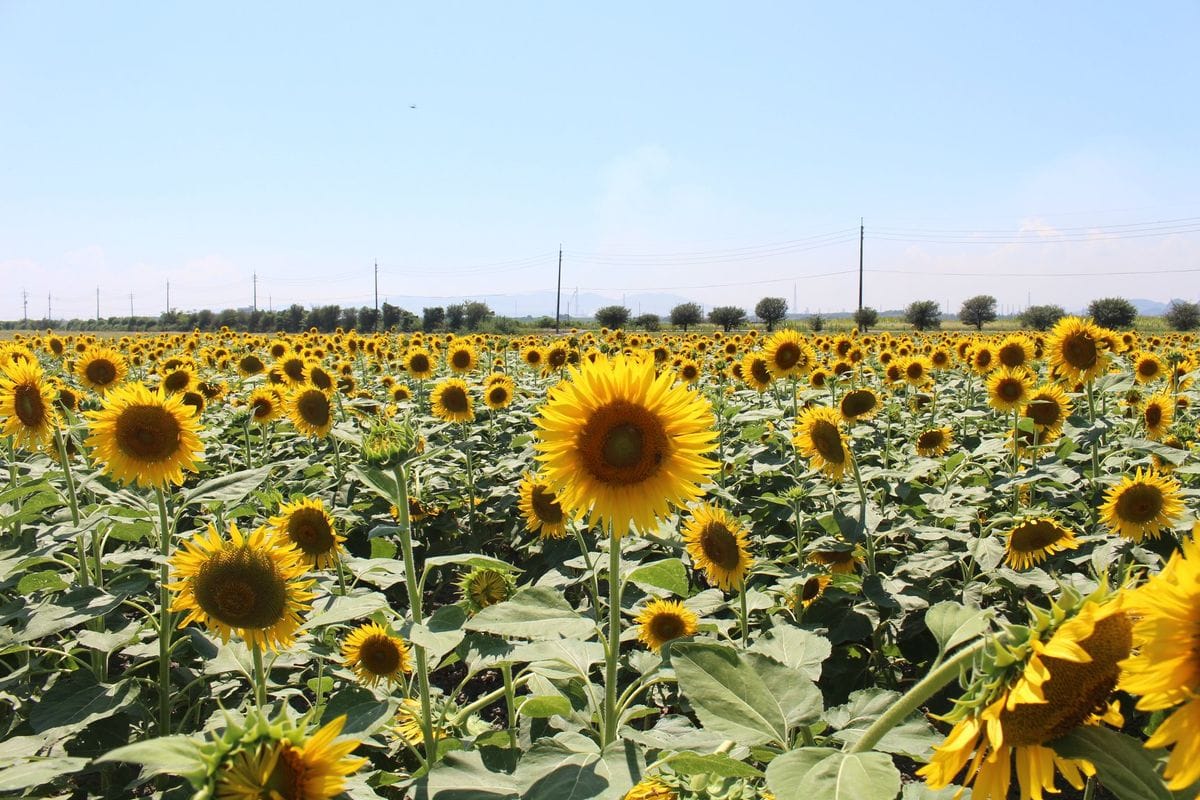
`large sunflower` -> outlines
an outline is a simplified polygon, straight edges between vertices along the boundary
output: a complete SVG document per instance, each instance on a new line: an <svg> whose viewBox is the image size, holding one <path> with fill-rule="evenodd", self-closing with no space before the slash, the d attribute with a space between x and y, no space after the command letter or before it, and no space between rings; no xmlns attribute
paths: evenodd
<svg viewBox="0 0 1200 800"><path fill-rule="evenodd" d="M764 345L763 351L769 371L775 378L793 377L805 374L811 369L815 361L815 355L805 339L798 332L789 329L776 331Z"/></svg>
<svg viewBox="0 0 1200 800"><path fill-rule="evenodd" d="M88 412L90 435L86 442L109 475L122 482L149 487L184 483L183 470L195 471L197 463L203 459L204 448L198 436L199 428L193 409L184 404L180 396L164 396L160 390L152 391L140 383L131 383L120 387L107 394L99 410Z"/></svg>
<svg viewBox="0 0 1200 800"><path fill-rule="evenodd" d="M878 396L871 388L860 388L846 392L842 397L839 403L839 409L843 420L848 423L869 419L877 413L881 404Z"/></svg>
<svg viewBox="0 0 1200 800"><path fill-rule="evenodd" d="M654 599L643 609L635 619L635 623L641 627L637 638L656 652L666 643L675 639L695 634L698 629L698 616L679 601L673 600Z"/></svg>
<svg viewBox="0 0 1200 800"><path fill-rule="evenodd" d="M740 589L753 560L747 549L747 530L731 515L722 509L703 503L694 510L683 531L683 539L694 566L704 571L708 582L725 591Z"/></svg>
<svg viewBox="0 0 1200 800"><path fill-rule="evenodd" d="M323 500L311 498L302 498L297 501L281 505L276 516L270 519L269 523L274 529L279 541L290 543L303 553L305 562L318 569L334 566L341 551L344 537L335 530L334 521L325 508Z"/></svg>
<svg viewBox="0 0 1200 800"><path fill-rule="evenodd" d="M1072 411L1072 404L1062 389L1055 384L1047 384L1030 392L1023 414L1032 419L1041 441L1046 441L1060 433L1065 421Z"/></svg>
<svg viewBox="0 0 1200 800"><path fill-rule="evenodd" d="M1007 537L1005 562L1014 569L1022 570L1031 568L1055 553L1077 548L1079 544L1071 530L1063 527L1053 520L1044 518L1032 518L1019 521L1009 532Z"/></svg>
<svg viewBox="0 0 1200 800"><path fill-rule="evenodd" d="M1164 775L1171 790L1184 790L1200 779L1200 651L1196 645L1200 638L1200 545L1197 541L1200 528L1197 524L1159 575L1151 577L1145 585L1129 593L1126 602L1136 619L1133 632L1135 648L1132 657L1123 663L1120 689L1141 696L1136 707L1147 712L1175 708L1144 745L1149 748L1173 747Z"/></svg>
<svg viewBox="0 0 1200 800"><path fill-rule="evenodd" d="M251 422L264 426L280 416L283 412L283 402L278 392L273 388L264 386L256 389L252 392L247 402L249 409Z"/></svg>
<svg viewBox="0 0 1200 800"><path fill-rule="evenodd" d="M345 777L366 763L366 759L348 757L361 743L353 739L337 741L347 717L342 714L308 737L302 729L278 730L278 726L262 726L266 735L256 741L245 742L224 757L215 775L215 792L211 795L221 800L328 800L341 794L345 787Z"/></svg>
<svg viewBox="0 0 1200 800"><path fill-rule="evenodd" d="M471 345L465 343L457 344L450 348L447 354L447 364L455 374L467 374L475 370L478 364L478 358L475 350Z"/></svg>
<svg viewBox="0 0 1200 800"><path fill-rule="evenodd" d="M403 676L412 672L412 665L407 646L401 637L394 635L377 623L365 623L350 633L342 644L342 661L352 669L360 682L368 686L373 686L381 680L391 683L397 683L403 680Z"/></svg>
<svg viewBox="0 0 1200 800"><path fill-rule="evenodd" d="M1090 321L1071 316L1062 318L1051 331L1046 346L1047 359L1052 368L1068 380L1085 383L1093 379L1106 369L1109 357L1103 342L1103 330Z"/></svg>
<svg viewBox="0 0 1200 800"><path fill-rule="evenodd" d="M50 447L58 421L53 388L44 379L42 368L36 361L19 361L12 364L0 374L0 435L12 436L17 447L34 450Z"/></svg>
<svg viewBox="0 0 1200 800"><path fill-rule="evenodd" d="M840 427L841 417L839 412L828 407L815 406L802 412L795 426L793 444L805 456L810 459L812 467L823 472L834 480L841 480L850 461L850 453L842 436Z"/></svg>
<svg viewBox="0 0 1200 800"><path fill-rule="evenodd" d="M1113 532L1139 543L1144 537L1157 538L1163 530L1169 530L1183 510L1179 484L1174 478L1149 470L1144 473L1139 467L1133 478L1126 476L1120 484L1109 489L1100 510L1100 518Z"/></svg>
<svg viewBox="0 0 1200 800"><path fill-rule="evenodd" d="M616 536L624 535L632 523L636 530L650 530L672 505L682 506L704 494L699 486L717 470L717 464L704 455L714 449L716 433L709 403L700 393L690 391L666 371L656 376L653 360L619 355L611 359L601 357L568 370L570 378L551 389L537 419L538 441L535 445L545 478L568 513L590 514L590 522L610 526Z"/></svg>
<svg viewBox="0 0 1200 800"><path fill-rule="evenodd" d="M820 574L808 578L794 587L790 597L793 612L799 615L823 596L832 579L829 574Z"/></svg>
<svg viewBox="0 0 1200 800"><path fill-rule="evenodd" d="M431 411L433 415L448 422L468 423L474 420L475 416L473 407L474 403L467 386L463 380L455 378L449 378L440 382L433 390L430 397Z"/></svg>
<svg viewBox="0 0 1200 800"><path fill-rule="evenodd" d="M302 553L261 527L246 537L232 522L228 541L210 524L206 534L198 532L171 557L172 574L176 581L167 587L176 594L170 610L187 612L177 627L182 628L196 620L227 642L232 632L239 634L250 647L264 647L275 650L290 646L300 625L300 615L311 607L313 580L303 578L308 568Z"/></svg>
<svg viewBox="0 0 1200 800"><path fill-rule="evenodd" d="M84 386L103 394L121 383L129 372L125 358L114 349L103 346L95 346L84 352L77 362L76 372Z"/></svg>
<svg viewBox="0 0 1200 800"><path fill-rule="evenodd" d="M563 538L566 534L566 516L553 491L548 484L532 475L527 473L520 484L518 506L524 518L527 530L538 534L543 538Z"/></svg>
<svg viewBox="0 0 1200 800"><path fill-rule="evenodd" d="M1090 599L1046 638L1053 623L1071 612L1060 608L1041 618L1025 643L1008 648L997 645L987 652L975 681L948 718L956 723L928 764L917 771L933 790L947 787L964 768L963 783L971 785L974 800L1007 800L1015 761L1021 800L1041 798L1043 792L1055 792L1056 773L1061 773L1074 788L1082 789L1085 775L1094 774L1094 767L1086 761L1060 757L1048 744L1084 724L1123 724L1119 709L1109 698L1118 681L1119 663L1129 655L1132 642L1132 622L1116 599L1101 603Z"/></svg>
<svg viewBox="0 0 1200 800"><path fill-rule="evenodd" d="M1173 398L1168 394L1159 393L1148 399L1142 409L1142 417L1145 427L1146 435L1148 439L1157 441L1163 439L1168 433L1174 419L1175 403Z"/></svg>
<svg viewBox="0 0 1200 800"><path fill-rule="evenodd" d="M1137 383L1146 384L1165 375L1165 369L1162 362L1156 354L1147 351L1143 351L1136 354L1132 359L1134 376Z"/></svg>
<svg viewBox="0 0 1200 800"><path fill-rule="evenodd" d="M327 393L317 388L301 384L288 395L287 409L289 417L297 431L309 438L322 438L328 434L333 424L333 412L331 400Z"/></svg>
<svg viewBox="0 0 1200 800"><path fill-rule="evenodd" d="M987 380L988 394L988 403L995 409L1002 412L1011 412L1020 408L1027 401L1030 390L1030 376L1024 369L1013 369L1004 367L991 372Z"/></svg>
<svg viewBox="0 0 1200 800"><path fill-rule="evenodd" d="M409 350L405 358L405 367L410 376L416 379L427 379L433 375L437 365L435 357L428 351L423 348L416 347Z"/></svg>
<svg viewBox="0 0 1200 800"><path fill-rule="evenodd" d="M1034 346L1027 336L1016 332L1005 337L996 350L996 358L1002 366L1012 368L1025 367L1033 358Z"/></svg>
<svg viewBox="0 0 1200 800"><path fill-rule="evenodd" d="M770 365L766 357L760 352L747 353L741 363L741 378L745 383L759 392L765 392L771 385L775 377L770 369Z"/></svg>

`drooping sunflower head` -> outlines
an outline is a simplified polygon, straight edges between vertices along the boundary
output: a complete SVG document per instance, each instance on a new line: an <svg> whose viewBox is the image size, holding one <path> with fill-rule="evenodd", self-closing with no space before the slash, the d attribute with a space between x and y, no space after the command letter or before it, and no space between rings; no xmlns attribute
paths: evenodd
<svg viewBox="0 0 1200 800"><path fill-rule="evenodd" d="M334 521L319 498L302 498L293 502L282 504L277 515L270 519L269 523L274 529L277 541L289 543L303 554L305 563L319 569L333 566L342 550L343 536L336 531Z"/></svg>
<svg viewBox="0 0 1200 800"><path fill-rule="evenodd" d="M614 534L621 537L632 524L636 530L649 530L675 506L683 506L702 495L701 485L716 471L717 464L705 455L714 449L716 434L711 408L703 395L675 382L670 371L656 375L653 360L619 355L611 359L601 357L568 370L570 377L550 390L536 420L538 461L543 465L543 475L567 513L589 516L590 522L610 526Z"/></svg>
<svg viewBox="0 0 1200 800"><path fill-rule="evenodd" d="M373 686L382 680L389 684L401 682L404 675L412 673L412 664L407 646L402 638L390 632L379 623L367 623L358 627L348 635L343 643L341 652L343 663L353 670L358 680L365 685Z"/></svg>
<svg viewBox="0 0 1200 800"><path fill-rule="evenodd" d="M205 449L199 438L199 425L193 409L184 404L180 396L165 396L160 390L152 391L140 383L131 383L109 392L99 410L88 412L90 435L86 442L102 465L105 472L120 482L160 488L168 483L182 485L184 470L195 471Z"/></svg>
<svg viewBox="0 0 1200 800"><path fill-rule="evenodd" d="M815 354L805 338L795 330L785 329L775 332L764 345L763 350L769 371L776 378L791 377L806 374L812 367L815 361Z"/></svg>
<svg viewBox="0 0 1200 800"><path fill-rule="evenodd" d="M1162 439L1168 434L1174 419L1175 402L1171 395L1166 393L1160 393L1148 398L1142 409L1142 418L1145 428L1146 438L1157 441Z"/></svg>
<svg viewBox="0 0 1200 800"><path fill-rule="evenodd" d="M875 415L880 407L880 401L878 396L872 389L863 387L846 392L842 397L839 403L839 407L842 419L848 423L869 419Z"/></svg>
<svg viewBox="0 0 1200 800"><path fill-rule="evenodd" d="M822 406L814 406L801 412L795 426L793 444L803 455L810 459L813 468L821 471L837 482L841 480L850 461L851 456L841 431L841 412Z"/></svg>
<svg viewBox="0 0 1200 800"><path fill-rule="evenodd" d="M674 600L655 599L648 603L635 619L635 623L641 627L637 638L657 653L664 644L679 638L694 635L698 629L699 617L680 601Z"/></svg>
<svg viewBox="0 0 1200 800"><path fill-rule="evenodd" d="M332 403L329 394L317 388L300 384L288 395L287 412L293 425L299 433L310 438L321 438L327 436L332 427L334 420Z"/></svg>
<svg viewBox="0 0 1200 800"><path fill-rule="evenodd" d="M538 534L543 538L559 539L566 535L567 518L554 492L547 483L531 474L527 473L520 484L518 506L522 513L527 530Z"/></svg>
<svg viewBox="0 0 1200 800"><path fill-rule="evenodd" d="M437 384L430 396L431 412L437 417L448 422L466 423L474 420L474 402L467 385L463 380L455 378L449 378Z"/></svg>
<svg viewBox="0 0 1200 800"><path fill-rule="evenodd" d="M15 446L29 450L48 449L51 445L59 420L54 398L54 390L45 379L41 366L35 361L15 361L0 373L0 435L12 436Z"/></svg>
<svg viewBox="0 0 1200 800"><path fill-rule="evenodd" d="M918 435L915 445L918 454L927 457L938 457L945 454L953 442L953 435L949 427L938 427L924 430Z"/></svg>
<svg viewBox="0 0 1200 800"><path fill-rule="evenodd" d="M1020 408L1026 403L1030 390L1031 377L1028 372L1023 369L1013 369L1004 367L993 371L988 378L988 403L997 410L1003 412L1011 412Z"/></svg>
<svg viewBox="0 0 1200 800"><path fill-rule="evenodd" d="M790 599L793 613L800 615L823 595L831 581L831 576L827 574L818 574L810 577L796 584L791 593Z"/></svg>
<svg viewBox="0 0 1200 800"><path fill-rule="evenodd" d="M644 777L625 794L622 800L679 800L679 793L669 784L659 777Z"/></svg>
<svg viewBox="0 0 1200 800"><path fill-rule="evenodd" d="M754 562L748 551L747 531L735 518L723 509L703 503L694 510L683 531L683 539L694 566L704 571L708 582L725 591L733 591L742 587L747 572Z"/></svg>
<svg viewBox="0 0 1200 800"><path fill-rule="evenodd" d="M1093 379L1106 369L1109 358L1103 339L1104 331L1090 321L1074 317L1063 317L1053 328L1046 344L1046 353L1050 366L1068 380L1086 383Z"/></svg>
<svg viewBox="0 0 1200 800"><path fill-rule="evenodd" d="M168 588L176 595L170 610L188 613L180 620L179 628L197 621L227 642L231 633L238 633L250 647L263 647L274 650L290 646L300 625L302 613L311 607L313 579L304 578L308 566L300 551L260 527L247 537L231 522L228 540L211 523L206 533L198 532L171 557L173 583Z"/></svg>
<svg viewBox="0 0 1200 800"><path fill-rule="evenodd" d="M516 590L515 578L510 570L491 567L476 566L459 579L458 586L462 601L472 613L508 600Z"/></svg>
<svg viewBox="0 0 1200 800"><path fill-rule="evenodd" d="M864 563L864 555L861 548L827 539L822 542L818 542L808 551L807 558L810 563L825 567L833 574L853 574L856 570L858 565Z"/></svg>
<svg viewBox="0 0 1200 800"><path fill-rule="evenodd" d="M1139 543L1145 537L1156 538L1164 531L1172 528L1183 510L1180 485L1173 477L1150 470L1145 472L1140 467L1133 477L1126 476L1120 484L1109 489L1100 510L1100 518L1113 532Z"/></svg>
<svg viewBox="0 0 1200 800"><path fill-rule="evenodd" d="M1020 570L1029 569L1044 561L1052 554L1077 548L1079 544L1072 531L1047 518L1030 518L1019 521L1009 532L1007 536L1005 562L1014 569Z"/></svg>
<svg viewBox="0 0 1200 800"><path fill-rule="evenodd" d="M76 373L84 385L103 395L123 381L128 373L127 361L118 351L106 346L95 346L88 349L78 360L76 366Z"/></svg>
<svg viewBox="0 0 1200 800"><path fill-rule="evenodd" d="M266 367L265 363L259 355L255 353L246 353L237 359L237 372L243 377L250 377L260 374L265 371Z"/></svg>

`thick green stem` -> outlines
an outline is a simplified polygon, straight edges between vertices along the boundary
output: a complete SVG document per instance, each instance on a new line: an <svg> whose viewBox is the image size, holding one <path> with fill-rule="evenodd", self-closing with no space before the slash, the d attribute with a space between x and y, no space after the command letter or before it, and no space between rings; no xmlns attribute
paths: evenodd
<svg viewBox="0 0 1200 800"><path fill-rule="evenodd" d="M857 460L851 450L847 448L860 503L860 517L858 527L860 535L864 541L867 560L867 566L870 574L876 574L875 545L871 534L867 529L866 515L867 511L867 500L865 488L861 476Z"/></svg>
<svg viewBox="0 0 1200 800"><path fill-rule="evenodd" d="M601 610L599 599L599 579L592 560L590 551L579 527L575 523L568 522L586 565L589 578L589 588L593 609L593 615L599 625Z"/></svg>
<svg viewBox="0 0 1200 800"><path fill-rule="evenodd" d="M476 525L475 497L476 493L474 463L472 450L466 424L461 426L462 436L462 443L467 463L469 512L468 519L469 526L468 531L473 543L474 541Z"/></svg>
<svg viewBox="0 0 1200 800"><path fill-rule="evenodd" d="M954 656L932 671L910 689L868 728L857 742L848 749L849 754L870 751L889 731L902 722L939 691L959 676L960 670L970 662L987 644L987 639L981 639L958 651Z"/></svg>
<svg viewBox="0 0 1200 800"><path fill-rule="evenodd" d="M161 560L160 569L159 671L159 691L160 695L159 718L159 736L171 735L170 713L171 709L170 664L170 653L173 624L170 609L170 593L167 587L169 580L169 569L168 560L171 554L171 531L165 496L161 487L156 487L156 494L159 516L159 539Z"/></svg>
<svg viewBox="0 0 1200 800"><path fill-rule="evenodd" d="M620 651L621 619L620 615L622 587L620 572L620 538L615 535L615 529L610 527L609 544L609 616L606 640L606 655L604 726L601 743L602 749L615 741L619 724L620 710L618 704L617 680Z"/></svg>
<svg viewBox="0 0 1200 800"><path fill-rule="evenodd" d="M740 627L742 643L743 647L748 647L748 611L745 580L744 579L739 592L740 616Z"/></svg>
<svg viewBox="0 0 1200 800"><path fill-rule="evenodd" d="M515 687L510 663L505 662L501 664L501 672L503 677L508 729L511 750L515 752L519 749L517 712Z"/></svg>
<svg viewBox="0 0 1200 800"><path fill-rule="evenodd" d="M264 667L262 649L260 645L256 643L251 648L253 659L253 678L256 706L261 712L266 704L266 673Z"/></svg>
<svg viewBox="0 0 1200 800"><path fill-rule="evenodd" d="M399 524L402 554L404 560L407 591L414 625L423 624L421 587L418 581L412 544L412 535L408 501L407 473L405 465L395 467L396 492L395 501L399 514ZM424 647L412 642L415 658L421 709L421 724L427 759L431 763L437 761L437 748L432 721L427 653Z"/></svg>

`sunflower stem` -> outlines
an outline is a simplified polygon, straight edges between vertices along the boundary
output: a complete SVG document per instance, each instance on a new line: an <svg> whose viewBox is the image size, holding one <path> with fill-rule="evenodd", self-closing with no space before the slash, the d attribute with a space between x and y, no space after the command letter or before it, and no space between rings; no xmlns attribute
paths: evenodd
<svg viewBox="0 0 1200 800"><path fill-rule="evenodd" d="M957 678L962 670L987 644L987 638L981 638L974 643L961 649L953 656L912 687L867 729L859 740L847 749L847 753L857 753L869 751L892 729L903 721L945 686Z"/></svg>
<svg viewBox="0 0 1200 800"><path fill-rule="evenodd" d="M170 593L167 587L169 578L169 567L168 560L171 554L171 535L166 500L162 487L155 488L159 516L160 574L159 668L159 736L171 735L170 719L171 705L170 670L170 654L172 627L170 607Z"/></svg>
<svg viewBox="0 0 1200 800"><path fill-rule="evenodd" d="M475 481L474 460L467 427L464 423L460 428L462 437L462 445L467 463L469 512L468 519L468 532L472 542L475 542L475 494L476 490Z"/></svg>
<svg viewBox="0 0 1200 800"><path fill-rule="evenodd" d="M515 753L519 750L516 698L515 687L510 663L505 662L500 665L503 679L507 718L507 725L510 743L510 749Z"/></svg>
<svg viewBox="0 0 1200 800"><path fill-rule="evenodd" d="M73 524L77 531L76 538L79 582L84 587L91 585L88 549L84 532L79 529L80 521L79 504L65 439L60 428L56 427L54 431L55 442L68 491L68 498ZM106 678L106 659L104 653L93 649L91 656L92 668L98 682L103 682ZM89 629L103 633L103 621L94 617L89 623ZM100 584L100 559L97 553L95 560L94 568L97 578L95 583Z"/></svg>
<svg viewBox="0 0 1200 800"><path fill-rule="evenodd" d="M247 416L242 425L244 434L244 445L247 468L254 468L253 460L250 441L250 435L249 416Z"/></svg>
<svg viewBox="0 0 1200 800"><path fill-rule="evenodd" d="M861 478L858 462L851 448L847 448L860 502L860 518L858 523L859 533L864 540L867 559L867 564L870 574L876 574L875 544L872 537L867 530L866 514L867 510L867 500L865 488Z"/></svg>
<svg viewBox="0 0 1200 800"><path fill-rule="evenodd" d="M606 668L604 716L601 744L602 750L615 740L618 728L620 711L618 706L617 679L620 650L620 613L622 586L620 571L620 538L615 535L615 528L610 525L609 538L609 569L608 573L609 591L609 616L605 646Z"/></svg>
<svg viewBox="0 0 1200 800"><path fill-rule="evenodd" d="M1083 800L1093 800L1095 793L1097 784L1096 775L1092 775L1087 778L1083 796Z"/></svg>
<svg viewBox="0 0 1200 800"><path fill-rule="evenodd" d="M740 627L742 643L743 648L748 647L748 610L746 586L744 578L739 592L740 618Z"/></svg>
<svg viewBox="0 0 1200 800"><path fill-rule="evenodd" d="M253 681L256 705L259 710L263 711L266 704L266 675L263 662L262 648L257 642L251 646L253 661Z"/></svg>
<svg viewBox="0 0 1200 800"><path fill-rule="evenodd" d="M1092 468L1092 498L1089 504L1093 527L1098 523L1098 505L1096 501L1100 492L1099 456L1099 438L1094 436L1090 444ZM1093 381L1089 380L1086 385L1086 393L1089 411L1089 419L1093 429L1096 423L1096 413Z"/></svg>
<svg viewBox="0 0 1200 800"><path fill-rule="evenodd" d="M599 580L590 551L577 525L568 522L586 565L589 576L589 587L593 608L593 615L599 625L601 619L601 611L599 597Z"/></svg>
<svg viewBox="0 0 1200 800"><path fill-rule="evenodd" d="M1012 514L1017 515L1019 508L1019 503L1020 489L1016 482L1018 476L1020 471L1020 430L1019 428L1020 412L1014 407L1013 414L1014 425L1013 430L1013 448L1012 471L1013 482L1012 509Z"/></svg>
<svg viewBox="0 0 1200 800"><path fill-rule="evenodd" d="M408 502L407 470L404 464L399 464L394 470L396 489L395 503L397 507L402 552L405 568L405 581L414 625L421 625L423 621L421 586L418 582L412 544L412 533ZM434 737L431 708L427 653L423 646L413 642L421 709L421 726L428 764L437 762L437 744Z"/></svg>

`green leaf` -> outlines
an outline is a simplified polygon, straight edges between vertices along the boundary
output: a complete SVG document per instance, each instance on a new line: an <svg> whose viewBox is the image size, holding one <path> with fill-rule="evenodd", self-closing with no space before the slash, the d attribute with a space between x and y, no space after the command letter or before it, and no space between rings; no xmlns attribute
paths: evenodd
<svg viewBox="0 0 1200 800"><path fill-rule="evenodd" d="M1147 750L1137 740L1107 728L1096 726L1082 726L1049 745L1062 757L1088 760L1095 766L1098 778L1105 788L1120 800L1173 800L1157 770L1157 760L1153 752Z"/></svg>
<svg viewBox="0 0 1200 800"><path fill-rule="evenodd" d="M752 666L739 658L735 650L717 645L687 642L672 645L671 659L681 691L691 704L704 727L722 734L744 745L775 743L786 746L788 739L788 725L779 701Z"/></svg>
<svg viewBox="0 0 1200 800"><path fill-rule="evenodd" d="M771 629L765 636L758 638L750 648L750 652L756 652L769 657L782 664L805 673L813 681L819 680L823 662L832 654L832 646L826 638L812 632L791 626L781 625Z"/></svg>
<svg viewBox="0 0 1200 800"><path fill-rule="evenodd" d="M650 563L642 564L635 568L628 574L626 579L643 587L651 587L664 590L678 597L687 597L687 572L682 561L676 558L669 558Z"/></svg>
<svg viewBox="0 0 1200 800"><path fill-rule="evenodd" d="M365 465L354 465L353 470L354 474L369 488L382 498L394 505L397 492L395 477L391 474L374 467Z"/></svg>
<svg viewBox="0 0 1200 800"><path fill-rule="evenodd" d="M847 704L826 710L824 720L837 730L834 737L848 745L856 743L870 726L901 698L898 692L879 689L866 689L852 693ZM942 739L920 713L916 712L887 732L873 749L882 752L905 756L917 760L927 760L936 744Z"/></svg>
<svg viewBox="0 0 1200 800"><path fill-rule="evenodd" d="M566 697L559 695L530 696L518 705L518 713L531 718L548 718L556 716L569 717L572 711L570 702Z"/></svg>
<svg viewBox="0 0 1200 800"><path fill-rule="evenodd" d="M23 576L18 583L17 589L19 594L26 596L38 591L52 592L66 590L70 586L59 573L49 570L40 570L38 571L30 572Z"/></svg>
<svg viewBox="0 0 1200 800"><path fill-rule="evenodd" d="M203 481L185 493L182 502L184 506L200 504L221 503L232 505L240 502L265 481L271 472L273 464L261 467L243 470L219 476Z"/></svg>
<svg viewBox="0 0 1200 800"><path fill-rule="evenodd" d="M465 632L462 627L467 618L465 610L458 605L447 605L440 608L430 617L424 625L416 624L409 627L409 637L414 643L426 648L431 662L435 663L459 645L465 636Z"/></svg>
<svg viewBox="0 0 1200 800"><path fill-rule="evenodd" d="M796 790L803 779L818 764L840 751L830 748L806 747L787 752L773 759L767 766L766 773L768 787L778 800L813 800L813 798L801 798Z"/></svg>
<svg viewBox="0 0 1200 800"><path fill-rule="evenodd" d="M937 641L942 654L977 637L986 631L990 622L990 611L974 608L952 601L944 601L932 605L925 614L925 624Z"/></svg>
<svg viewBox="0 0 1200 800"><path fill-rule="evenodd" d="M454 752L446 755L430 773L416 784L415 797L428 797L434 800L517 800L522 796L517 780L512 776L490 768L483 761L479 751L466 752Z"/></svg>
<svg viewBox="0 0 1200 800"><path fill-rule="evenodd" d="M676 773L687 775L698 774L708 774L722 777L745 778L761 778L763 773L749 764L734 759L724 754L699 754L691 752L683 752L670 757L668 763Z"/></svg>
<svg viewBox="0 0 1200 800"><path fill-rule="evenodd" d="M134 703L137 696L137 687L131 682L126 681L108 686L100 686L89 673L78 671L57 682L32 708L29 719L30 726L37 734L53 728L71 727L79 730L95 721L110 716Z"/></svg>
<svg viewBox="0 0 1200 800"><path fill-rule="evenodd" d="M819 718L823 710L823 699L820 689L802 671L785 666L774 660L758 653L747 653L740 656L744 663L748 663L761 678L782 709L789 732L800 725L809 724Z"/></svg>
<svg viewBox="0 0 1200 800"><path fill-rule="evenodd" d="M201 756L201 745L195 740L183 734L132 743L112 750L97 758L96 762L111 762L115 761L136 763L142 766L144 777L167 774L179 775L189 779L199 779L206 773L206 766Z"/></svg>
<svg viewBox="0 0 1200 800"><path fill-rule="evenodd" d="M595 622L578 614L558 591L550 587L522 587L508 600L483 609L464 624L464 628L502 636L511 636L532 639L589 638L595 629Z"/></svg>
<svg viewBox="0 0 1200 800"><path fill-rule="evenodd" d="M380 593L359 589L348 595L331 595L323 601L319 601L314 607L314 612L302 627L309 630L322 626L368 618L377 611L388 607L387 599Z"/></svg>
<svg viewBox="0 0 1200 800"><path fill-rule="evenodd" d="M901 775L888 755L876 752L854 753L837 752L819 762L803 776L791 798L821 798L825 800L860 800L865 797L874 800L893 800L901 789Z"/></svg>
<svg viewBox="0 0 1200 800"><path fill-rule="evenodd" d="M351 686L332 696L326 706L322 715L322 720L327 722L345 714L347 718L342 731L343 735L360 737L372 734L390 721L396 708L393 703L379 700L373 693L363 688Z"/></svg>
<svg viewBox="0 0 1200 800"><path fill-rule="evenodd" d="M516 573L522 572L512 565L500 559L484 555L472 553L461 553L459 554L438 556L427 558L424 563L426 570L450 564L461 564L473 567L487 568Z"/></svg>
<svg viewBox="0 0 1200 800"><path fill-rule="evenodd" d="M0 791L10 792L46 784L84 768L90 760L84 758L60 756L50 758L26 761L0 770Z"/></svg>
<svg viewBox="0 0 1200 800"><path fill-rule="evenodd" d="M121 599L94 587L80 587L52 600L47 600L30 609L28 622L15 638L19 641L28 642L56 634L101 615L107 614L120 604Z"/></svg>

